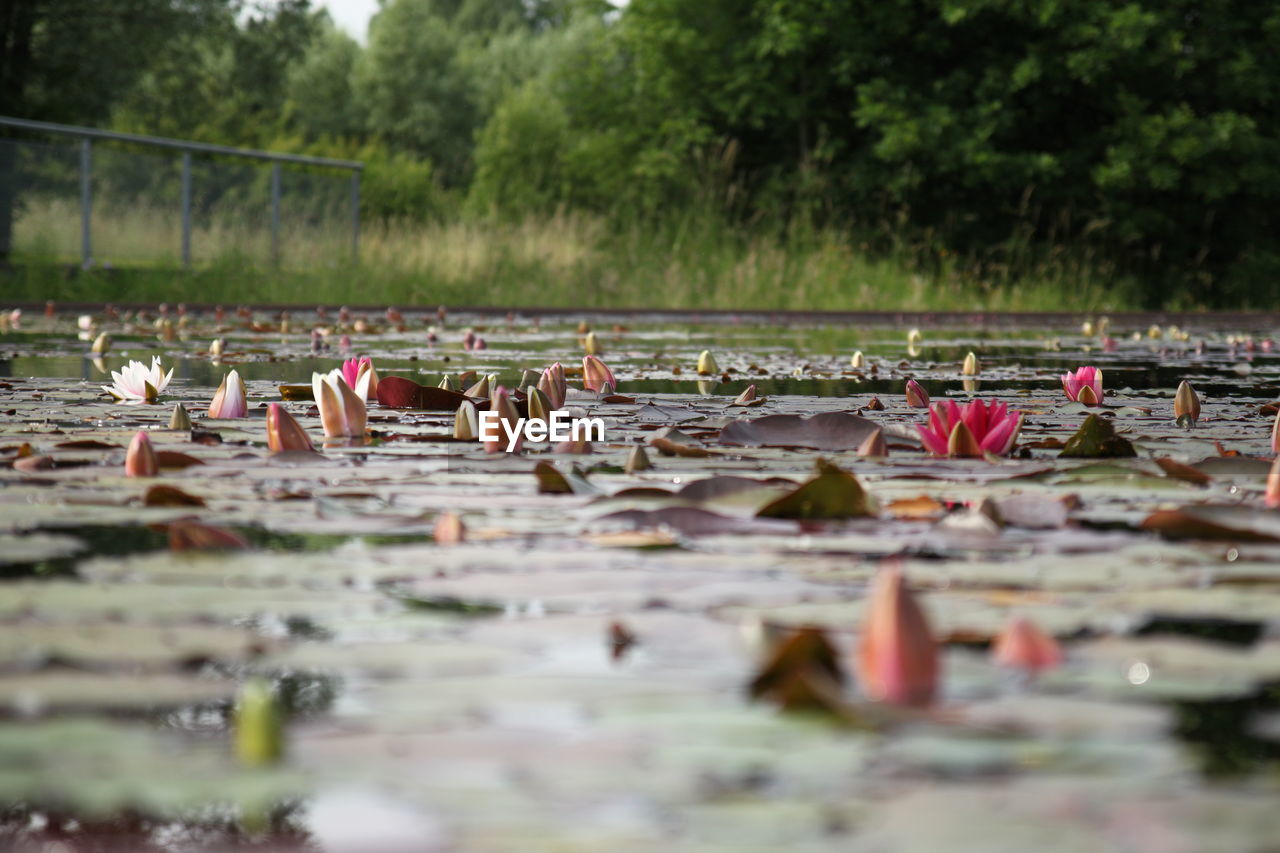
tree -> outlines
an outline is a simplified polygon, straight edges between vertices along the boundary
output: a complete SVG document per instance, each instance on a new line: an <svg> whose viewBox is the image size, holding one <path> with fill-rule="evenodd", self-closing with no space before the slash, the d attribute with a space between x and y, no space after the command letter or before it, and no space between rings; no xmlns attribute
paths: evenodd
<svg viewBox="0 0 1280 853"><path fill-rule="evenodd" d="M0 4L0 115L67 123L94 124L106 119L118 98L139 78L155 54L180 33L200 28L228 13L232 0L12 0ZM0 143L0 263L6 263L10 252L15 185L13 146Z"/></svg>
<svg viewBox="0 0 1280 853"><path fill-rule="evenodd" d="M355 98L365 107L368 130L394 146L432 160L437 165L437 173L446 184L462 184L468 172L472 140L477 118L472 80L458 59L458 36L440 7L449 12L448 4L438 4L432 0L392 0L377 13L369 25L369 44L356 66Z"/></svg>

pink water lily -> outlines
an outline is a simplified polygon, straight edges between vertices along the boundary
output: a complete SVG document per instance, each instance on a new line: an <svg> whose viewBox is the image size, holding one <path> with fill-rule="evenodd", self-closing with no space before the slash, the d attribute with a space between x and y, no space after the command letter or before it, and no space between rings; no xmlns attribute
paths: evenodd
<svg viewBox="0 0 1280 853"><path fill-rule="evenodd" d="M1023 424L1024 414L1017 412L1010 412L1005 404L975 400L962 407L950 400L935 403L931 411L928 425L916 425L926 449L936 456L979 457L988 452L1001 457L1008 453L1015 444Z"/></svg>
<svg viewBox="0 0 1280 853"><path fill-rule="evenodd" d="M1102 370L1093 366L1079 367L1076 371L1064 373L1061 377L1062 387L1069 400L1076 401L1088 406L1095 406L1101 404L1103 397L1103 377Z"/></svg>
<svg viewBox="0 0 1280 853"><path fill-rule="evenodd" d="M377 398L377 390L378 378L371 357L363 356L358 359L354 358L344 361L341 369L343 378L349 387L354 390L361 399L366 401Z"/></svg>

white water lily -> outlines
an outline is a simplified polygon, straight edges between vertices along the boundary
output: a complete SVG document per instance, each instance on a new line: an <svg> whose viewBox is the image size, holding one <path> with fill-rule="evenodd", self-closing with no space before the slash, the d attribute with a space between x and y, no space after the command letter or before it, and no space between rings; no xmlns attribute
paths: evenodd
<svg viewBox="0 0 1280 853"><path fill-rule="evenodd" d="M336 369L327 374L313 373L312 382L314 398L319 410L325 437L360 437L364 435L367 417L365 401L346 382L340 369ZM364 389L367 393L367 384Z"/></svg>
<svg viewBox="0 0 1280 853"><path fill-rule="evenodd" d="M100 386L117 400L127 402L154 402L171 380L173 372L172 368L165 374L158 356L153 356L152 362L149 368L140 361L131 361L119 371L112 371L113 386Z"/></svg>

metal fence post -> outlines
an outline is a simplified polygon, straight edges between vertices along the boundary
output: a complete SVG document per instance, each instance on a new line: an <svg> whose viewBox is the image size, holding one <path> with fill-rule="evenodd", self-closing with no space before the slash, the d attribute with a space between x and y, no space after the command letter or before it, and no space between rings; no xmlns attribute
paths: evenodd
<svg viewBox="0 0 1280 853"><path fill-rule="evenodd" d="M190 269L191 265L191 152L185 150L182 155L181 176L181 203L182 229L181 242L182 262L184 269Z"/></svg>
<svg viewBox="0 0 1280 853"><path fill-rule="evenodd" d="M351 245L351 259L353 265L358 265L359 261L360 204L360 187L361 173L359 169L352 170L351 187L351 224L352 228Z"/></svg>
<svg viewBox="0 0 1280 853"><path fill-rule="evenodd" d="M271 247L272 261L275 265L280 263L280 207L281 185L281 165L276 161L272 164L271 181Z"/></svg>
<svg viewBox="0 0 1280 853"><path fill-rule="evenodd" d="M86 137L81 139L80 152L81 238L82 265L86 268L90 266L92 257L91 222L92 192L91 187L91 140Z"/></svg>

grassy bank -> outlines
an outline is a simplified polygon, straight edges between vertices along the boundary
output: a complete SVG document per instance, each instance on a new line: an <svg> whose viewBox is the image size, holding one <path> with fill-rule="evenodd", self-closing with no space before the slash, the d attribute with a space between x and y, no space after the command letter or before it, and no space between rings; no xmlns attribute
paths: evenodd
<svg viewBox="0 0 1280 853"><path fill-rule="evenodd" d="M1134 305L1126 293L1084 263L1058 259L1019 262L1020 270L978 277L962 264L919 246L902 246L874 254L836 230L794 229L788 232L747 234L709 218L688 217L664 227L617 227L587 216L559 215L513 223L483 219L433 224L368 225L362 230L360 265L349 264L347 234L304 227L285 227L279 267L270 264L270 239L262 223L251 218L198 227L192 238L197 269L176 272L178 238L172 215L161 210L95 219L95 245L100 256L112 259L113 270L73 273L77 233L46 209L43 220L29 212L19 224L15 265L2 290L12 299L311 303L529 305L550 307L857 310L862 309L947 310L1120 310Z"/></svg>

